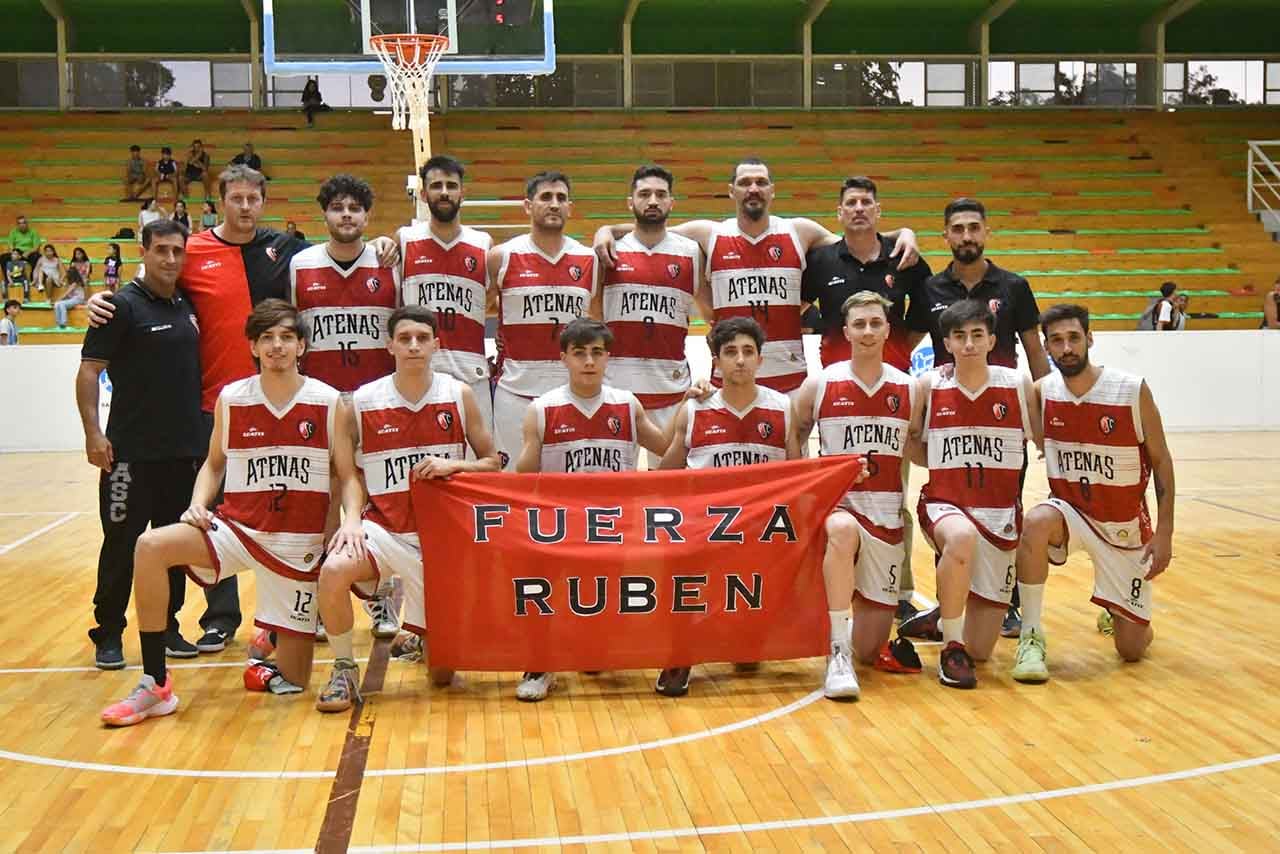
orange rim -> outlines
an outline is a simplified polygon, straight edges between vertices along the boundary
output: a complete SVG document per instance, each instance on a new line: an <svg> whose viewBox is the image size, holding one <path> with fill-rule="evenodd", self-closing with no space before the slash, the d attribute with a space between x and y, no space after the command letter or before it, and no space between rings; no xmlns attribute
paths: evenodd
<svg viewBox="0 0 1280 854"><path fill-rule="evenodd" d="M430 58L443 52L448 48L449 40L447 36L435 34L382 34L370 37L371 44L382 53L405 65L423 64Z"/></svg>

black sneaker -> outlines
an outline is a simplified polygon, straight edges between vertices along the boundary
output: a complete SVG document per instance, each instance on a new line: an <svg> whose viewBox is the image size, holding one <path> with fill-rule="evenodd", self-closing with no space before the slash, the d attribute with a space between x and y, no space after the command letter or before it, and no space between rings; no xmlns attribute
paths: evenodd
<svg viewBox="0 0 1280 854"><path fill-rule="evenodd" d="M940 654L939 675L940 681L944 686L963 689L970 689L975 688L977 683L974 663L963 644L953 640L945 646Z"/></svg>
<svg viewBox="0 0 1280 854"><path fill-rule="evenodd" d="M921 612L901 623L898 628L898 636L931 641L942 641L942 633L940 627L940 605L936 607L926 612Z"/></svg>
<svg viewBox="0 0 1280 854"><path fill-rule="evenodd" d="M1018 607L1010 606L1007 611L1002 623L1001 632L1001 636L1005 638L1017 638L1021 635L1022 623Z"/></svg>
<svg viewBox="0 0 1280 854"><path fill-rule="evenodd" d="M903 599L898 601L895 614L895 619L900 623L910 619L915 616L920 612L910 600Z"/></svg>
<svg viewBox="0 0 1280 854"><path fill-rule="evenodd" d="M126 665L123 655L122 646L119 641L108 641L96 645L95 660L95 666L102 670L116 670L123 669Z"/></svg>
<svg viewBox="0 0 1280 854"><path fill-rule="evenodd" d="M168 658L181 659L195 658L198 654L198 647L188 642L178 631L167 631L165 638L165 653Z"/></svg>
<svg viewBox="0 0 1280 854"><path fill-rule="evenodd" d="M223 651L230 636L228 632L219 627L209 627L196 643L194 648L200 653L214 653Z"/></svg>
<svg viewBox="0 0 1280 854"><path fill-rule="evenodd" d="M687 694L691 675L691 668L669 668L661 671L655 685L655 691L663 696L672 697L680 697Z"/></svg>

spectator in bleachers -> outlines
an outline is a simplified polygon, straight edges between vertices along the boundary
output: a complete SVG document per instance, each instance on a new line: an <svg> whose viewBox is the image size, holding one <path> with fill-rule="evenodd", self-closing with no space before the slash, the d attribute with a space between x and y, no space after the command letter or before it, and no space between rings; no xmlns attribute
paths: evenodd
<svg viewBox="0 0 1280 854"><path fill-rule="evenodd" d="M154 198L143 202L138 217L138 231L140 235L143 229L148 224L159 219L168 218Z"/></svg>
<svg viewBox="0 0 1280 854"><path fill-rule="evenodd" d="M159 195L159 181L169 181L176 191L178 187L178 165L172 156L172 150L168 145L161 148L161 156L156 166L157 186L155 194Z"/></svg>
<svg viewBox="0 0 1280 854"><path fill-rule="evenodd" d="M7 239L9 247L20 250L29 265L34 266L40 258L43 239L29 223L25 215L19 215L16 219L16 227L9 232Z"/></svg>
<svg viewBox="0 0 1280 854"><path fill-rule="evenodd" d="M0 346L10 346L19 344L19 333L17 325L17 317L21 310L22 305L17 299L6 299L4 303L4 315L0 322Z"/></svg>
<svg viewBox="0 0 1280 854"><path fill-rule="evenodd" d="M62 299L58 300L54 303L55 321L59 329L65 329L68 324L68 315L71 308L83 304L86 300L86 281L73 265L66 270L66 282L67 290Z"/></svg>
<svg viewBox="0 0 1280 854"><path fill-rule="evenodd" d="M53 290L61 284L65 275L65 267L55 248L52 244L45 244L42 255L34 266L33 283L37 290L42 293L47 290L51 297Z"/></svg>
<svg viewBox="0 0 1280 854"><path fill-rule="evenodd" d="M185 201L179 199L174 202L174 211L170 217L173 221L181 223L190 232L191 226L190 217L187 211L187 206Z"/></svg>
<svg viewBox="0 0 1280 854"><path fill-rule="evenodd" d="M263 168L261 157L255 153L253 144L245 142L241 153L232 158L229 165L244 165L265 175Z"/></svg>
<svg viewBox="0 0 1280 854"><path fill-rule="evenodd" d="M122 262L119 245L111 242L108 246L109 251L104 261L104 284L111 293L115 293L119 286L120 279L122 275Z"/></svg>
<svg viewBox="0 0 1280 854"><path fill-rule="evenodd" d="M202 212L198 226L194 231L203 231L215 227L218 222L215 204L212 200L206 200L202 206Z"/></svg>
<svg viewBox="0 0 1280 854"><path fill-rule="evenodd" d="M130 156L126 163L123 180L125 201L134 201L145 195L151 187L151 178L148 172L146 165L141 156L141 149L137 144L129 146Z"/></svg>
<svg viewBox="0 0 1280 854"><path fill-rule="evenodd" d="M1273 290L1264 296L1263 312L1264 316L1262 328L1271 329L1280 329L1280 274L1278 274L1273 284Z"/></svg>
<svg viewBox="0 0 1280 854"><path fill-rule="evenodd" d="M83 282L86 286L91 283L92 264L85 250L81 247L75 247L69 267L78 271Z"/></svg>
<svg viewBox="0 0 1280 854"><path fill-rule="evenodd" d="M294 221L291 220L286 222L285 233L298 240L306 240L305 236L298 228Z"/></svg>
<svg viewBox="0 0 1280 854"><path fill-rule="evenodd" d="M6 286L6 296L8 287L20 287L22 291L22 301L28 301L30 296L31 276L30 266L20 249L15 248L10 251L10 255L5 261L4 266Z"/></svg>
<svg viewBox="0 0 1280 854"><path fill-rule="evenodd" d="M188 152L181 175L179 190L181 196L187 196L190 185L194 182L200 182L204 189L204 198L212 198L212 178L209 153L204 150L201 139L194 139Z"/></svg>
<svg viewBox="0 0 1280 854"><path fill-rule="evenodd" d="M1175 295L1173 299L1174 307L1174 314L1173 329L1177 331L1181 331L1186 329L1188 317L1188 310L1189 296L1184 292Z"/></svg>
<svg viewBox="0 0 1280 854"><path fill-rule="evenodd" d="M1175 312L1174 297L1177 287L1175 282L1167 281L1160 286L1161 296L1151 308L1153 328L1157 331L1172 331L1176 329L1174 316Z"/></svg>
<svg viewBox="0 0 1280 854"><path fill-rule="evenodd" d="M324 104L322 95L316 78L309 78L301 94L301 99L308 126L314 126L314 116L315 112L329 111L331 108Z"/></svg>

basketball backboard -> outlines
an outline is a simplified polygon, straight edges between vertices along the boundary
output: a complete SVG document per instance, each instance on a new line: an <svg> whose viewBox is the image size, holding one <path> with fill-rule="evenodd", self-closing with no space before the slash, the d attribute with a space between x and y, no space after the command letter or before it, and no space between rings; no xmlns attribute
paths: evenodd
<svg viewBox="0 0 1280 854"><path fill-rule="evenodd" d="M263 63L268 75L333 74L378 74L383 70L368 44L371 35L395 33L439 33L450 37L450 49L436 71L445 74L548 74L555 70L554 30L552 0L263 0Z"/></svg>

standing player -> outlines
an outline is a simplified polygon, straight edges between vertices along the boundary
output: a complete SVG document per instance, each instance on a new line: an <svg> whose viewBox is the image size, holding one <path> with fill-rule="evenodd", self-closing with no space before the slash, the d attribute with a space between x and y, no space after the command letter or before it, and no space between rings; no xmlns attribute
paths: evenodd
<svg viewBox="0 0 1280 854"><path fill-rule="evenodd" d="M498 339L503 349L500 373L494 397L494 435L504 470L512 470L521 447L521 426L532 399L562 385L567 379L565 364L557 347L563 329L573 320L586 314L598 288L598 268L592 251L563 233L572 208L570 179L561 172L551 171L536 174L527 181L524 208L530 218L531 230L488 251L488 268L499 299Z"/></svg>
<svg viewBox="0 0 1280 854"><path fill-rule="evenodd" d="M834 363L806 380L796 398L794 419L798 443L806 442L815 424L818 428L821 456L857 454L865 460L866 477L854 486L826 521L827 542L823 567L830 622L831 645L823 693L830 698L857 698L860 690L851 659L892 672L919 672L919 661L907 640L887 643L899 599L899 583L905 555L902 506L906 480L904 462L911 425L918 420L922 399L908 374L884 362L885 344L890 335L889 300L877 293L864 291L848 296L843 305L845 335L851 347L851 360Z"/></svg>
<svg viewBox="0 0 1280 854"><path fill-rule="evenodd" d="M691 385L690 369L684 353L691 309L697 301L700 314L709 319L712 315L709 299L701 285L701 253L697 242L668 230L665 225L674 203L672 173L658 165L647 165L635 170L627 203L635 218L635 229L616 243L617 263L603 272L601 289L593 316L602 316L615 336L605 379L610 386L634 392L657 427L665 430ZM655 468L657 460L651 459L649 468Z"/></svg>
<svg viewBox="0 0 1280 854"><path fill-rule="evenodd" d="M245 674L246 687L283 694L301 692L309 682L314 641L316 577L329 498L330 448L339 395L333 388L298 373L298 363L305 351L305 332L296 308L282 300L268 299L256 306L244 325L253 359L260 367L260 374L228 384L217 398L211 442L182 522L149 531L139 539L135 557L135 596L145 675L136 689L124 700L106 708L100 716L106 725L125 726L175 711L179 703L164 661L165 602L168 596L167 567L183 565L196 583L210 586L225 576L254 571L258 600L255 624L279 633L279 665L253 664ZM349 488L346 505L358 513L358 484L353 473L338 459L338 475ZM225 501L214 511L209 510L225 477ZM348 547L335 537L334 547Z"/></svg>
<svg viewBox="0 0 1280 854"><path fill-rule="evenodd" d="M568 382L536 398L524 413L522 428L524 442L515 470L524 473L549 472L565 473L635 471L639 446L660 457L667 450L667 437L652 423L634 394L603 384L613 338L609 328L596 319L577 318L564 327L559 336L560 357L568 373ZM518 700L541 701L556 683L554 672L525 672L516 690Z"/></svg>
<svg viewBox="0 0 1280 854"><path fill-rule="evenodd" d="M799 388L807 373L801 335L801 282L807 252L817 246L838 241L838 237L814 221L803 218L786 219L769 215L775 189L767 166L757 158L747 158L735 166L729 189L736 208L736 217L722 222L695 219L671 230L697 241L706 256L715 321L734 316L749 316L761 323L766 335L764 362L757 378L760 384L791 395ZM615 230L619 236L630 226L605 226L596 232L595 243L603 264L616 264ZM904 254L903 265L910 266L919 258L912 231L902 228L893 255Z"/></svg>
<svg viewBox="0 0 1280 854"><path fill-rule="evenodd" d="M800 447L791 430L791 407L787 395L756 384L755 376L763 360L764 333L758 323L748 317L735 317L716 323L708 337L714 367L719 369L723 378L723 386L704 400L691 400L676 410L671 441L661 463L662 469L695 469L729 467L800 458ZM664 668L655 685L655 692L670 697L682 696L688 692L691 667Z"/></svg>
<svg viewBox="0 0 1280 854"><path fill-rule="evenodd" d="M1112 619L1116 652L1126 661L1140 661L1151 642L1152 581L1166 569L1171 559L1175 500L1174 465L1164 436L1161 415L1143 378L1089 362L1089 312L1083 306L1064 304L1047 309L1041 321L1046 347L1060 371L1040 380L1037 389L1043 412L1044 446L1051 497L1027 513L1017 556L1018 586L1022 592L1023 624L1012 676L1020 682L1042 682L1048 679L1044 634L1040 622L1049 561L1061 565L1072 551L1086 551L1096 571L1092 601L1106 609ZM1153 475L1158 506L1158 523L1153 533L1145 497L1146 485Z"/></svg>
<svg viewBox="0 0 1280 854"><path fill-rule="evenodd" d="M485 346L485 327L488 277L487 256L493 241L488 233L462 225L459 211L465 198L463 165L453 157L438 155L429 159L419 171L430 221L401 229L398 235L402 258L401 305L422 306L434 311L439 328L438 345L431 368L469 385L484 423L491 431L493 408Z"/></svg>
<svg viewBox="0 0 1280 854"><path fill-rule="evenodd" d="M420 638L426 631L421 545L410 500L410 479L445 478L457 472L499 470L497 453L470 386L431 367L438 344L436 315L420 305L397 308L387 323L387 348L394 359L396 372L361 387L339 411L334 456L342 467L360 470L357 486L361 506L367 490L367 509L347 516L342 525L342 539L359 547L331 552L324 562L319 581L319 606L336 659L327 686L317 697L317 709L326 712L346 711L358 697L359 672L353 656L351 591L366 599L380 583L398 575L405 589L405 627ZM449 684L453 671L432 669L431 678L436 685ZM465 459L468 445L477 459Z"/></svg>
<svg viewBox="0 0 1280 854"><path fill-rule="evenodd" d="M974 660L986 661L995 645L1014 586L1016 554L1022 523L1021 480L1028 435L1039 444L1038 428L1027 405L1033 394L1030 378L1013 368L988 364L987 356L995 345L996 318L987 303L962 299L942 313L940 321L944 344L955 361L955 369L945 375L935 370L918 378L918 393L924 401L919 434L925 453L915 446L916 462L928 461L929 479L922 489L916 517L939 558L937 569L938 608L903 622L900 632L913 637L913 623L941 629L943 644L938 675L944 687L975 688Z"/></svg>

